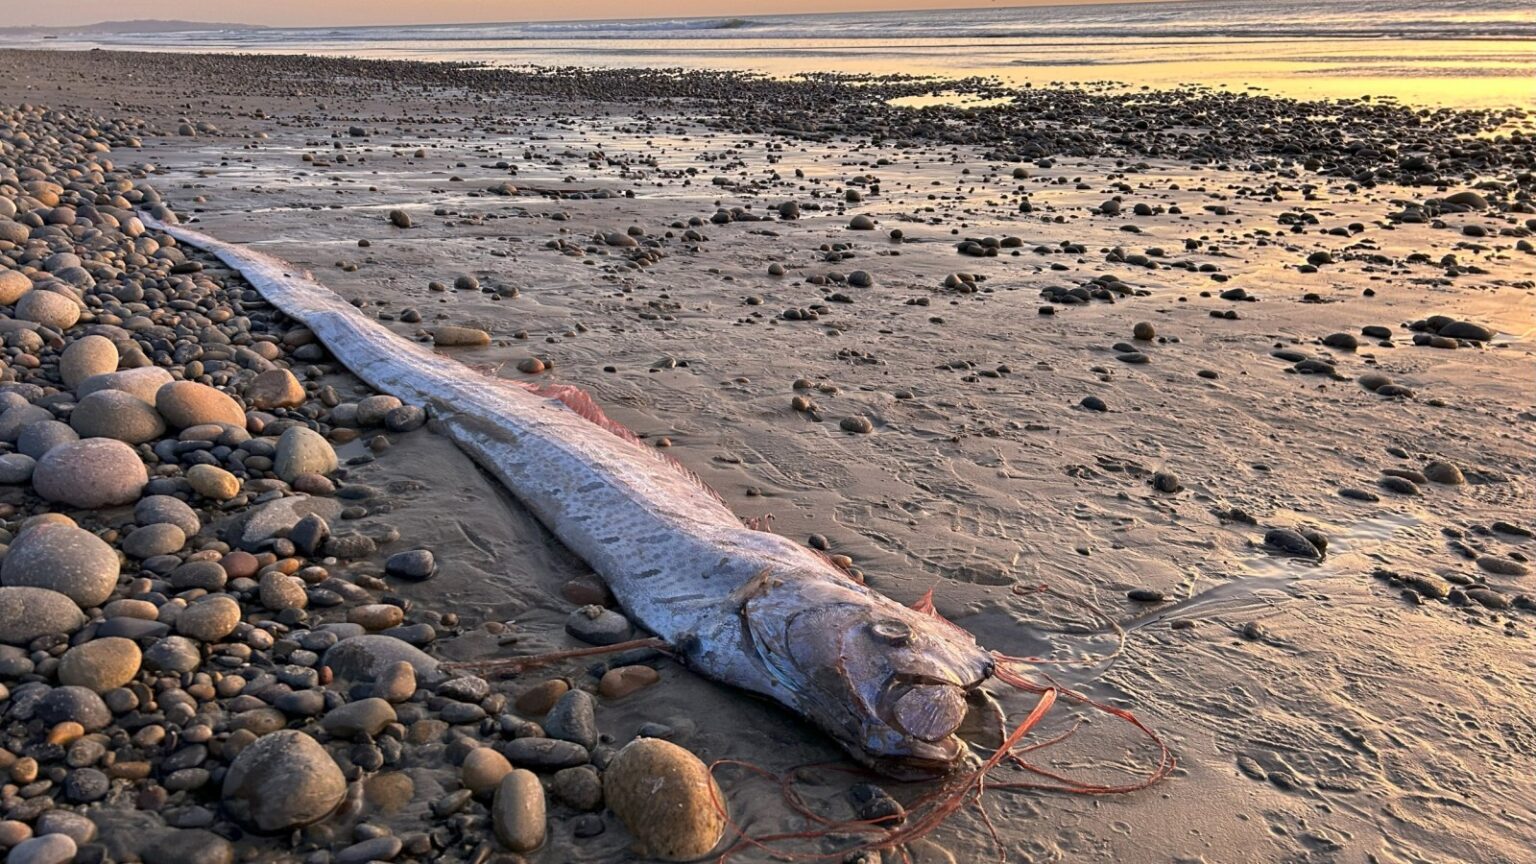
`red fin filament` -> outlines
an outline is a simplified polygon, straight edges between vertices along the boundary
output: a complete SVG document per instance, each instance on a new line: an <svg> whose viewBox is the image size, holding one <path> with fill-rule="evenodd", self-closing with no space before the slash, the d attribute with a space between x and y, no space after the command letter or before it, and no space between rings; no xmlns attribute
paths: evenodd
<svg viewBox="0 0 1536 864"><path fill-rule="evenodd" d="M607 416L589 393L577 386L565 384L551 384L543 385L508 379L502 379L513 385L523 388L536 395L559 402L579 416L610 433L632 444L676 469L716 500L724 504L723 498L699 476L676 459L648 445L632 431Z"/></svg>

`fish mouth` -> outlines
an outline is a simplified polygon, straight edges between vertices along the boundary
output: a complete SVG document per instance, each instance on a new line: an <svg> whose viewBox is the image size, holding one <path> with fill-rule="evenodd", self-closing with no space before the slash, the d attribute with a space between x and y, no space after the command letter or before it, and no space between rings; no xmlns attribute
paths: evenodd
<svg viewBox="0 0 1536 864"><path fill-rule="evenodd" d="M951 737L961 726L970 710L969 695L994 673L994 663L989 656L970 680L962 682L926 674L903 673L892 675L877 700L879 718L896 731L922 742L933 744Z"/></svg>
<svg viewBox="0 0 1536 864"><path fill-rule="evenodd" d="M932 779L949 773L973 756L970 748L957 734L973 709L971 695L988 676L983 675L969 685L918 675L901 675L893 678L886 686L879 701L879 720L902 738L900 753L867 753L871 766L882 773L903 780Z"/></svg>
<svg viewBox="0 0 1536 864"><path fill-rule="evenodd" d="M950 737L963 721L965 713L964 688L951 682L920 676L904 676L896 676L888 683L879 701L881 718L895 730L918 741L933 744Z"/></svg>

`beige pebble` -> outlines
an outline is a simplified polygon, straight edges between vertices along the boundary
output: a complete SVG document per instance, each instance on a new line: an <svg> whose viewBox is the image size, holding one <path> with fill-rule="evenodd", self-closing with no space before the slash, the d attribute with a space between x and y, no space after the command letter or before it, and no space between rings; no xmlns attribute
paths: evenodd
<svg viewBox="0 0 1536 864"><path fill-rule="evenodd" d="M512 765L502 754L489 747L480 747L468 752L460 768L460 781L463 787L470 790L477 795L486 795L496 791L505 776L513 770Z"/></svg>
<svg viewBox="0 0 1536 864"><path fill-rule="evenodd" d="M599 693L606 698L615 699L622 698L657 682L661 676L656 670L648 666L633 665L610 669L603 676L599 684Z"/></svg>
<svg viewBox="0 0 1536 864"><path fill-rule="evenodd" d="M525 769L515 769L506 774L497 788L491 810L494 831L498 840L509 850L520 853L532 851L543 845L547 830L545 793L538 776Z"/></svg>
<svg viewBox="0 0 1536 864"><path fill-rule="evenodd" d="M562 679L550 679L533 686L516 697L514 706L520 713L532 715L542 715L548 713L558 699L570 689L569 683Z"/></svg>
<svg viewBox="0 0 1536 864"><path fill-rule="evenodd" d="M436 327L432 332L433 344L446 347L475 346L482 346L490 343L490 334L486 331L476 328L448 325Z"/></svg>
<svg viewBox="0 0 1536 864"><path fill-rule="evenodd" d="M232 473L213 465L200 464L191 467L186 474L186 479L196 493L204 497L219 501L229 500L240 493L240 481Z"/></svg>
<svg viewBox="0 0 1536 864"><path fill-rule="evenodd" d="M389 604L366 604L349 609L347 618L349 622L361 625L369 630L382 630L401 625L404 620L404 611L400 607Z"/></svg>
<svg viewBox="0 0 1536 864"><path fill-rule="evenodd" d="M705 855L719 843L725 828L724 797L703 761L686 749L661 739L643 738L630 742L613 757L604 775L604 800L630 831L637 854L669 861L688 861Z"/></svg>

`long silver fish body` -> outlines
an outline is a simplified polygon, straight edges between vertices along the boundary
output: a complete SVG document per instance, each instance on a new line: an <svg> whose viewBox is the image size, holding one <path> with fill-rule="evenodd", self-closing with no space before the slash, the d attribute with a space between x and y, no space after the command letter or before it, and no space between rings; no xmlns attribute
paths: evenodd
<svg viewBox="0 0 1536 864"><path fill-rule="evenodd" d="M248 280L267 301L308 327L339 361L374 388L429 409L447 435L534 513L548 529L601 576L629 617L671 644L682 663L705 676L770 698L819 725L865 764L902 776L943 773L967 760L968 750L954 733L965 716L967 694L993 673L993 659L969 634L932 615L910 609L858 583L817 553L773 533L749 529L698 479L649 447L603 426L566 404L507 381L484 376L426 346L404 339L367 317L308 274L275 257L140 214L146 226L213 254Z"/></svg>

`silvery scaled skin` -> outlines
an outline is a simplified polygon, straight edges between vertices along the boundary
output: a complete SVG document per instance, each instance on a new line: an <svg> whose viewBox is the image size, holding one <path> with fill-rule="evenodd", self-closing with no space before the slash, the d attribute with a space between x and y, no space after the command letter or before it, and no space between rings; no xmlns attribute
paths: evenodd
<svg viewBox="0 0 1536 864"><path fill-rule="evenodd" d="M969 634L930 614L915 611L855 582L825 558L778 535L746 528L718 497L672 461L552 399L503 380L487 378L451 359L396 335L368 318L314 279L280 259L141 214L146 226L213 254L238 271L270 302L311 329L339 361L372 386L409 403L427 405L448 434L600 575L629 616L671 644L685 665L710 678L769 697L817 724L863 763L897 776L938 775L969 761L969 750L954 734L966 714L966 694L992 675L994 661Z"/></svg>

